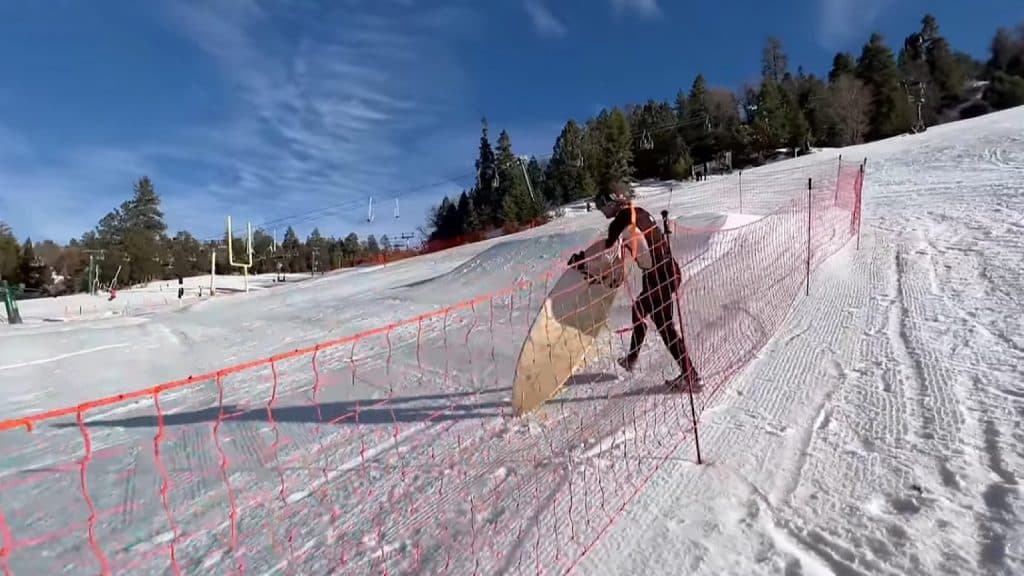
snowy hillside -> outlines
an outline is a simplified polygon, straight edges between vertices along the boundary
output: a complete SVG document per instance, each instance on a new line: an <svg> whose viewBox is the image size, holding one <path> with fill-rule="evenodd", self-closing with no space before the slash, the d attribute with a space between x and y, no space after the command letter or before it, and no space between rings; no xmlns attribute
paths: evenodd
<svg viewBox="0 0 1024 576"><path fill-rule="evenodd" d="M516 357L552 273L608 225L599 212L582 212L521 234L389 264L179 305L156 291L151 313L88 316L85 306L107 304L102 296L23 303L26 325L0 327L0 420L67 408L62 414L0 433L0 566L13 574L88 573L290 573L428 573L733 574L1016 574L1024 572L1024 507L1019 482L1024 466L1024 281L1024 109L1016 109L868 145L826 151L744 172L738 187L727 177L640 189L641 204L654 213L667 207L680 226L688 273L707 282L708 295L737 294L729 308L756 317L758 301L784 289L800 292L790 307L761 314L760 323L723 329L692 300L683 307L708 328L693 346L702 360L750 354L730 379L725 364L707 372L724 384L698 398L703 465L695 464L687 400L653 388L673 371L652 328L637 373L627 376L613 366L629 335L611 335L563 400L552 402L545 418L509 419L505 413ZM839 216L812 210L824 224L813 245L843 247L815 264L807 290L785 265L802 271L802 221L771 210L786 200L836 155L867 165L860 250ZM748 231L761 221L795 240L766 251ZM738 327L764 335L766 347L729 348L746 342ZM612 317L616 328L628 321L628 297L623 294ZM78 304L84 309L77 321L45 322ZM76 404L140 390L139 394L77 409ZM723 264L742 256L757 276ZM146 388L202 374L165 388Z"/></svg>
<svg viewBox="0 0 1024 576"><path fill-rule="evenodd" d="M787 324L756 362L730 384L729 399L702 419L703 443L710 447L709 466L700 468L687 461L670 461L582 565L585 573L814 574L1018 574L1024 572L1024 504L1019 483L1024 472L1024 327L1024 138L1024 108L934 128L925 133L840 150L845 156L869 158L864 192L865 218L860 252L848 247L825 263L812 280L811 297L798 301Z"/></svg>

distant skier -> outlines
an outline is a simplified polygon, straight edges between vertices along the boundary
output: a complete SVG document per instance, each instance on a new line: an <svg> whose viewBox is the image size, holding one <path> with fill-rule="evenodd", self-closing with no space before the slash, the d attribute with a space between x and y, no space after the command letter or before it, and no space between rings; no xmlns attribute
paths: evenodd
<svg viewBox="0 0 1024 576"><path fill-rule="evenodd" d="M669 243L652 215L646 210L635 205L629 198L627 183L618 183L613 185L607 201L600 210L610 221L605 246L608 250L621 241L629 250L642 272L642 288L632 307L633 330L628 354L617 361L627 372L633 369L646 335L646 318L651 317L662 340L680 368L681 374L667 382L670 386L679 387L691 377L694 388L699 384L700 378L690 359L683 340L677 332L673 323L673 303L674 295L681 285L681 269L671 253ZM569 263L570 267L583 259L583 252L573 255Z"/></svg>

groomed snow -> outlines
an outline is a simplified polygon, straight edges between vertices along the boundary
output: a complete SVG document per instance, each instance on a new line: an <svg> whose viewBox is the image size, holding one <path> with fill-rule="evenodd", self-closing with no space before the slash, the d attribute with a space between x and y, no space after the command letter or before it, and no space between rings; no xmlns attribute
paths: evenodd
<svg viewBox="0 0 1024 576"><path fill-rule="evenodd" d="M124 316L147 316L188 306L210 296L211 275L182 277L183 296L179 302L177 296L178 284L176 280L164 280L131 287L115 288L115 297L111 300L109 292L104 291L96 295L82 293L52 298L37 298L19 302L19 308L23 322L30 325L46 322L64 322ZM247 288L251 292L277 286L274 273L248 276L218 274L212 279L215 289L222 294L242 293ZM285 282L303 281L310 278L309 274L284 274Z"/></svg>
<svg viewBox="0 0 1024 576"><path fill-rule="evenodd" d="M703 415L701 433L709 463L700 468L689 455L667 464L581 565L581 574L1024 574L1024 504L1020 485L1024 464L1024 168L1024 107L980 118L931 128L927 132L839 150L846 158L868 157L861 248L855 252L853 243L824 263L812 278L810 298L799 298L787 325L753 364L730 383L725 401ZM785 163L790 166L815 160L810 156Z"/></svg>
<svg viewBox="0 0 1024 576"><path fill-rule="evenodd" d="M706 464L698 467L686 446L664 465L576 568L582 574L1024 574L1024 508L1018 479L1024 467L1024 340L1022 266L1024 238L1024 109L1016 109L872 144L824 152L744 172L744 177L816 164L839 153L850 159L868 158L862 238L825 262L812 277L809 297L799 297L785 326L700 421ZM176 303L176 283L157 291L119 291L117 305L89 295L21 303L25 325L0 327L0 419L20 416L136 389L352 334L500 289L564 261L569 252L600 234L606 222L599 212L571 211L573 216L527 232L380 267L352 270L260 289ZM40 428L33 433L41 452L21 450L23 430L0 432L0 454L15 456L0 466L0 486L15 482L21 470L70 463L81 456L81 442L72 429ZM653 213L668 207L672 214L724 214L724 228L740 227L760 217L756 206L727 214L713 178L699 184L665 184L641 188L642 203ZM128 440L152 444L153 429L127 426L102 429L105 446ZM208 405L217 391L206 388L187 398L168 399L168 413ZM61 517L62 496L35 494L35 514ZM76 303L111 313L57 323ZM490 413L466 427L495 433L499 416ZM268 383L251 383L256 406L266 401ZM185 435L209 434L209 422L183 425ZM520 342L501 342L499 355L515 357ZM104 474L89 480L94 498L103 491ZM153 305L146 313L112 313L129 301L133 310ZM0 491L0 511L7 513L17 506ZM661 345L652 334L644 351L650 355ZM341 462L332 473L340 474L360 463ZM11 559L31 566L24 550ZM237 282L218 278L218 287Z"/></svg>
<svg viewBox="0 0 1024 576"><path fill-rule="evenodd" d="M731 213L725 213L725 220L720 228L724 230L737 228L751 224L761 219L758 215Z"/></svg>

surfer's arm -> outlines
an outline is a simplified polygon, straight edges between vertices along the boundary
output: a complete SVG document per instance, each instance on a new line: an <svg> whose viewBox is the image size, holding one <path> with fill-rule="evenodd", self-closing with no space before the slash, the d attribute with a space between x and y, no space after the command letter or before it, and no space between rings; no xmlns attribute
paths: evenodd
<svg viewBox="0 0 1024 576"><path fill-rule="evenodd" d="M629 210L620 210L609 225L608 231L608 235L605 241L605 249L611 248L618 240L622 233L630 223L631 219Z"/></svg>

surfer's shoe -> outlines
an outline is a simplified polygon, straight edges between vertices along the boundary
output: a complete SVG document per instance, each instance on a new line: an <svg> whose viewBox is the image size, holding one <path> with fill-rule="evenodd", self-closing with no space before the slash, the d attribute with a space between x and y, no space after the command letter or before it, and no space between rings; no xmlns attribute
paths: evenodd
<svg viewBox="0 0 1024 576"><path fill-rule="evenodd" d="M627 356L623 356L617 360L618 365L628 372L632 372L633 369L636 363L636 358L631 359Z"/></svg>
<svg viewBox="0 0 1024 576"><path fill-rule="evenodd" d="M686 391L688 388L688 383L692 385L692 391L698 391L701 389L703 383L701 378L695 374L693 375L692 379L687 378L687 373L683 373L671 379L666 380L665 384L671 388Z"/></svg>

